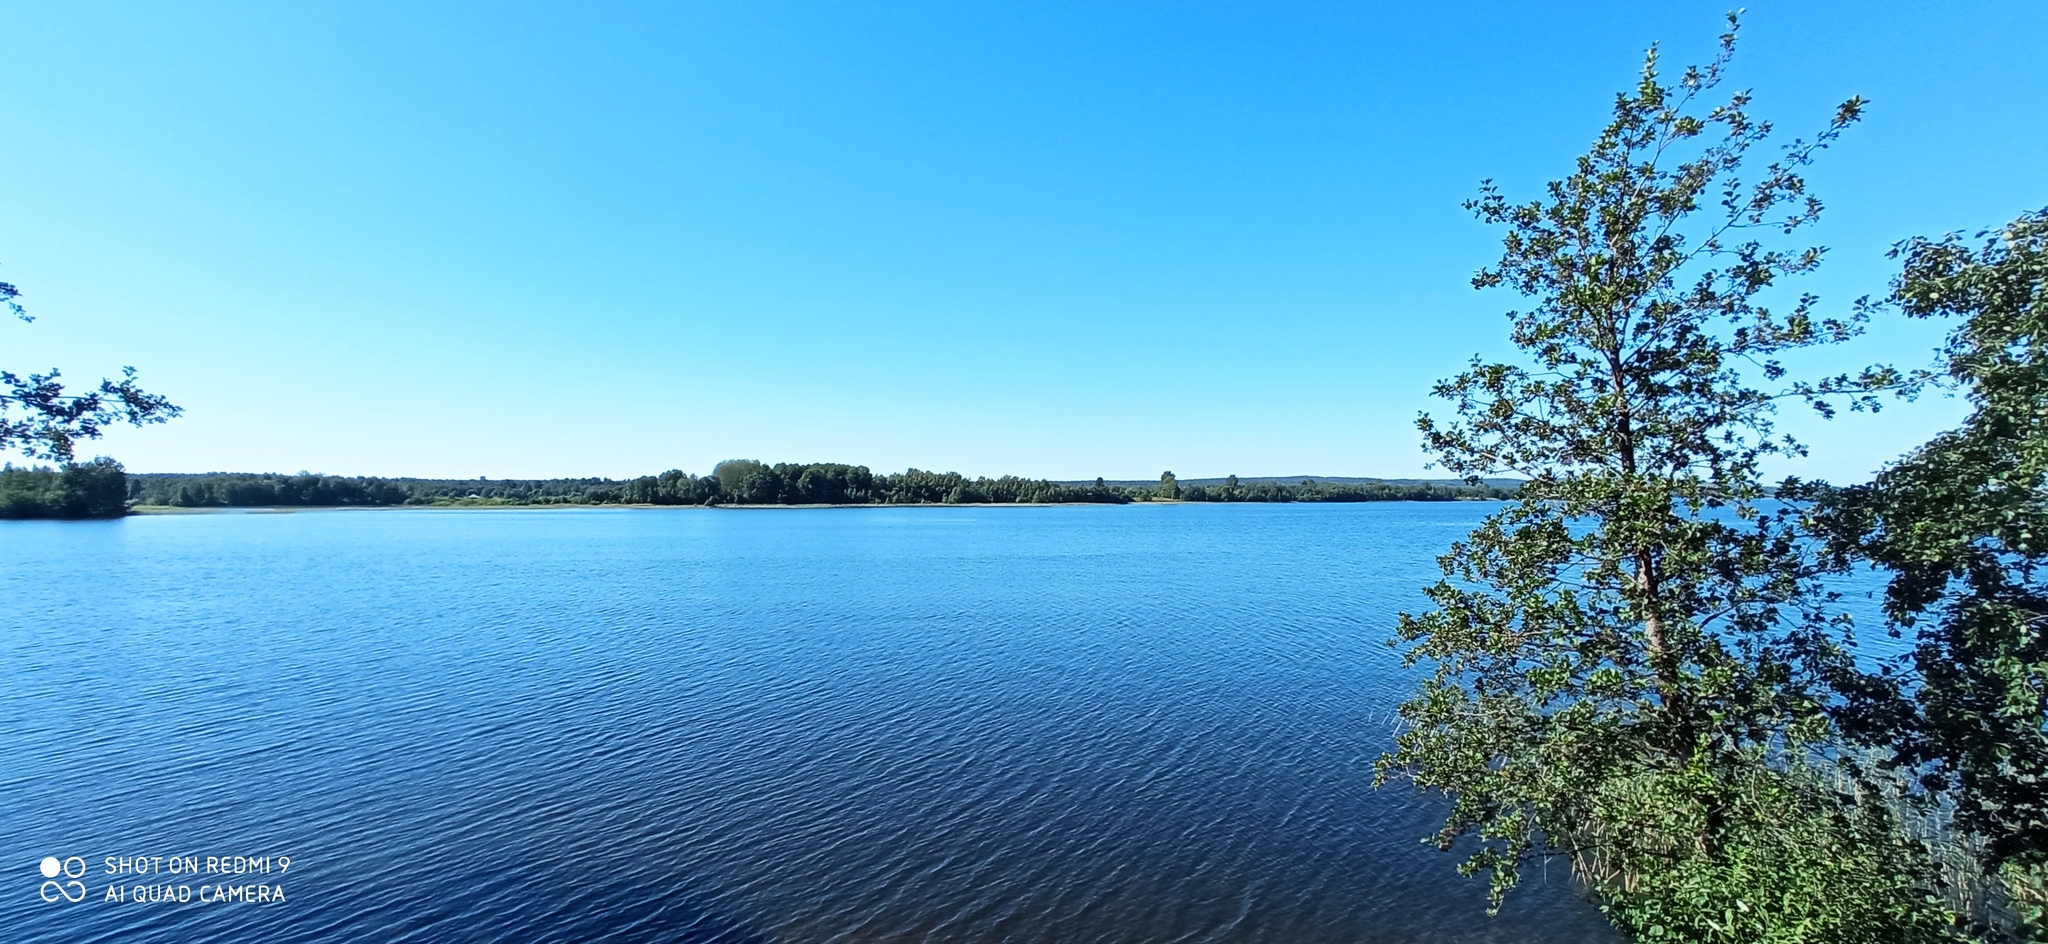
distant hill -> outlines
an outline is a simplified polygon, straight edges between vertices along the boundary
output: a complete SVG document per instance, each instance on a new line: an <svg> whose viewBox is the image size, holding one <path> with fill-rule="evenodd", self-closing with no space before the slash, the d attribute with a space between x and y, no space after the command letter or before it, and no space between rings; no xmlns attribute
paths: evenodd
<svg viewBox="0 0 2048 944"><path fill-rule="evenodd" d="M1239 484L1273 484L1298 485L1305 481L1328 484L1363 485L1368 484L1464 486L1463 479L1447 478L1384 478L1337 476L1297 475L1293 476L1238 476ZM1177 478L1181 486L1201 485L1207 487L1218 487L1225 484L1225 477L1209 478ZM1105 480L1104 484L1109 486L1130 487L1157 486L1158 479L1142 480ZM1496 488L1513 489L1522 484L1522 480L1509 478L1489 478L1484 480L1485 484ZM1094 480L1059 481L1063 485L1094 485Z"/></svg>

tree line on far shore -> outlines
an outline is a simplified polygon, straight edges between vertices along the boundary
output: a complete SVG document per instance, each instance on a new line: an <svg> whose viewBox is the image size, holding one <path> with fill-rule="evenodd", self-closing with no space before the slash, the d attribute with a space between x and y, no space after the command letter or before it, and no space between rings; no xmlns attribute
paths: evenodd
<svg viewBox="0 0 2048 944"><path fill-rule="evenodd" d="M0 518L87 518L120 516L136 505L185 508L530 505L853 505L1130 503L1143 501L1258 502L1442 501L1507 498L1513 490L1487 485L1399 482L1239 482L1234 475L1215 485L1180 485L1170 471L1157 484L1066 483L1012 476L990 478L912 469L897 474L877 474L864 466L833 463L765 463L752 460L728 460L703 477L678 470L624 480L597 478L470 480L224 473L188 474L129 474L110 458L52 468L6 467L0 474Z"/></svg>
<svg viewBox="0 0 2048 944"><path fill-rule="evenodd" d="M127 513L129 485L122 466L112 459L101 458L90 462L65 464L61 469L16 467L11 464L0 467L0 518L94 518L117 517Z"/></svg>

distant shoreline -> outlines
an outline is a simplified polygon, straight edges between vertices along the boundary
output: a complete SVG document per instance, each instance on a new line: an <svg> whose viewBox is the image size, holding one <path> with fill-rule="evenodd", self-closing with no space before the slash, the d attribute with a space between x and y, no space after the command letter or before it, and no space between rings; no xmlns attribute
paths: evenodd
<svg viewBox="0 0 2048 944"><path fill-rule="evenodd" d="M423 510L474 510L479 511L625 509L648 510L737 510L745 511L795 509L805 510L879 508L997 508L1116 507L1140 504L1204 504L1195 502L1157 500L1149 502L1116 503L1104 502L1024 503L856 503L834 504L734 504L700 505L638 503L544 503L524 504L450 503L446 504L223 506L188 507L159 505L135 506L128 511L130 515L252 514L281 514L305 512Z"/></svg>
<svg viewBox="0 0 2048 944"><path fill-rule="evenodd" d="M147 513L164 513L161 508L433 507L744 506L832 507L953 505L968 507L1020 504L1116 504L1172 501L1249 503L1438 500L1504 496L1511 491L1495 486L1415 481L1349 480L1282 482L1226 477L1215 484L1179 481L1168 471L1156 482L1114 484L1103 481L1066 483L1007 476L993 479L919 470L878 474L866 467L836 463L764 463L752 460L727 460L704 477L677 470L632 479L460 480L226 473L186 474L107 472L104 491ZM49 516L62 516L78 501L49 499L63 486L59 472L16 471L12 488ZM119 500L94 506L102 516L120 513Z"/></svg>
<svg viewBox="0 0 2048 944"><path fill-rule="evenodd" d="M129 516L163 516L233 514L282 514L361 511L429 510L444 511L586 510L593 509L622 510L774 511L781 510L999 508L1029 508L1046 509L1064 507L1118 508L1150 506L1238 506L1401 504L1446 504L1446 500L1392 500L1365 502L1213 502L1155 499L1135 502L1037 502L913 503L776 504L728 504L708 505L596 503L474 504L238 506L198 506L138 505L128 510ZM1455 502L1499 500L1475 498L1451 500Z"/></svg>

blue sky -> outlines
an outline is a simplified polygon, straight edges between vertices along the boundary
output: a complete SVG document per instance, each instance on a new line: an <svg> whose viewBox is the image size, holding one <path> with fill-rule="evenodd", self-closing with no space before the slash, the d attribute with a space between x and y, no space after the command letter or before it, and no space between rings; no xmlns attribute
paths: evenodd
<svg viewBox="0 0 2048 944"><path fill-rule="evenodd" d="M189 412L171 425L113 434L98 448L140 471L240 470L453 476L633 475L742 457L1061 478L1424 472L1412 422L1433 380L1502 349L1509 295L1470 289L1470 273L1495 258L1498 236L1459 208L1486 176L1519 197L1568 172L1655 40L1673 67L1709 57L1726 6L1706 3L1353 4L1265 3L178 4L1 5L0 278L20 285L37 323L0 326L0 366L93 378L130 364ZM1810 175L1830 211L1816 234L1830 260L1805 286L1836 306L1884 287L1889 244L1915 234L1978 229L2048 203L2047 3L1755 3L1730 82L1788 132L1809 133L1852 93L1872 100L1868 116ZM1961 415L1952 400L1822 424L1791 417L1815 455L1783 472L1857 478ZM1859 346L1810 365L1926 361L1937 327L1884 322Z"/></svg>

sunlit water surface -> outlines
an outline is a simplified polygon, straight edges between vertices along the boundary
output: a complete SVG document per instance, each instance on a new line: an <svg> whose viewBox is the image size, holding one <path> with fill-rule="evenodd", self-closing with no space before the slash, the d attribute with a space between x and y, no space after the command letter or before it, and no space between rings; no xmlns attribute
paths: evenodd
<svg viewBox="0 0 2048 944"><path fill-rule="evenodd" d="M1532 875L1497 919L1484 917L1484 888L1423 844L1441 804L1406 787L1372 788L1372 762L1390 743L1389 709L1415 681L1384 641L1435 574L1433 558L1492 505L1386 503L1365 505L711 510L356 511L143 517L96 523L0 522L0 926L7 941L102 941L1241 942L1614 941L1562 872ZM200 902L223 885L281 887L284 901ZM271 870L227 877L206 870L206 856L268 859ZM150 874L106 874L107 858L161 857ZM48 855L86 873L46 887L37 864Z"/></svg>

